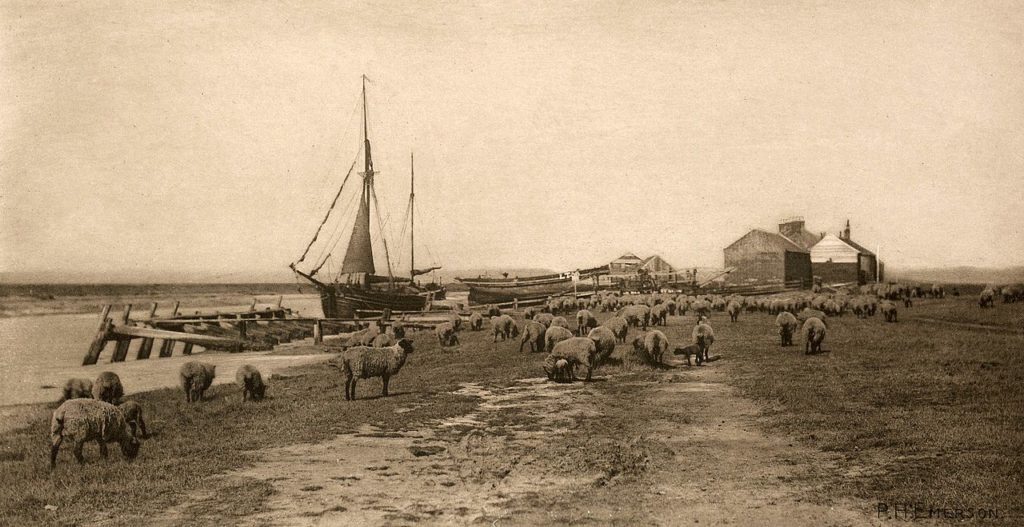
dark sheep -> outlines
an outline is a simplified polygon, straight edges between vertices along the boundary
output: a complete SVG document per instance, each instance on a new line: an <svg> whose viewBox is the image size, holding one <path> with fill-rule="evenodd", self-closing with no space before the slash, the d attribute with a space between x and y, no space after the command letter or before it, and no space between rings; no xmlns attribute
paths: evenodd
<svg viewBox="0 0 1024 527"><path fill-rule="evenodd" d="M112 372L107 371L99 374L92 385L92 395L94 399L102 401L116 405L120 403L124 393L124 389L122 384L118 375Z"/></svg>
<svg viewBox="0 0 1024 527"><path fill-rule="evenodd" d="M242 387L243 402L247 400L258 401L262 400L265 396L266 386L263 381L261 373L254 366L246 364L242 366L237 370L235 378L238 385Z"/></svg>

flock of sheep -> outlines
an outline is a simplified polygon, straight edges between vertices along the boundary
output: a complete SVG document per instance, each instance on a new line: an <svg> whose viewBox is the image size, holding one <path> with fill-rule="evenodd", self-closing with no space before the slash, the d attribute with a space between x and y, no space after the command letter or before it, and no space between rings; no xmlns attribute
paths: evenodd
<svg viewBox="0 0 1024 527"><path fill-rule="evenodd" d="M107 371L99 374L95 381L81 378L70 379L65 383L61 403L52 415L50 431L50 468L54 469L61 444L66 440L73 444L73 455L79 463L84 463L83 448L86 442L96 441L104 459L108 456L107 443L114 442L118 443L126 460L132 460L137 456L141 439L149 438L140 403L130 400L124 400L124 387L117 373ZM187 402L199 402L214 380L216 366L195 361L190 361L181 366L179 377ZM265 398L266 386L258 369L250 365L242 365L236 373L236 382L242 388L243 402L248 400L257 401Z"/></svg>

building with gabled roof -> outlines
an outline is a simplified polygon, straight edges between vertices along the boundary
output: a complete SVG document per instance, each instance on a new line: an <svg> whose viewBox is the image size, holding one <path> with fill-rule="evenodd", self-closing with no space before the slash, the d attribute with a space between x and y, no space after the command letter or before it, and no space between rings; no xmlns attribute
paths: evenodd
<svg viewBox="0 0 1024 527"><path fill-rule="evenodd" d="M847 221L845 229L837 235L827 234L810 249L813 274L825 283L857 283L862 284L880 281L880 265L875 254L852 240L849 219Z"/></svg>
<svg viewBox="0 0 1024 527"><path fill-rule="evenodd" d="M726 268L731 270L725 281L734 284L764 284L797 285L801 287L810 287L812 279L810 253L802 244L780 233L769 232L761 229L753 229L724 249L724 263Z"/></svg>

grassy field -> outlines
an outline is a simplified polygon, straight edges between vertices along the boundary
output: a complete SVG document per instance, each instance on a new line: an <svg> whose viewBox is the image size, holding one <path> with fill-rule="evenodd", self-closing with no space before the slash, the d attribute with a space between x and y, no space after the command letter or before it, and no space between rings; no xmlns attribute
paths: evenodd
<svg viewBox="0 0 1024 527"><path fill-rule="evenodd" d="M950 316L1020 329L1024 304L1003 306L977 314L973 298L920 301L894 324L848 316L831 320L823 354L807 357L800 348L780 349L772 316L744 313L736 324L719 312L711 316L717 339L712 351L723 359L705 365L761 408L759 425L766 432L831 456L836 463L801 474L807 500L825 502L847 497L860 503L911 502L934 506L993 507L1008 515L1024 512L1021 454L1024 449L1024 368L1018 355L1024 346L1024 334L960 328L912 321L914 316ZM0 438L0 524L132 523L166 507L184 507L188 523L223 523L260 510L275 488L265 481L224 489L209 477L252 464L256 449L321 441L371 424L383 431L405 431L479 410L480 400L457 391L466 382L497 388L540 373L541 354L517 354L513 343L493 345L486 333L463 333L459 349L440 349L431 334L416 333L417 350L392 385L392 397L378 399L379 380L361 381L359 402L343 402L338 371L322 365L297 368L271 382L270 399L260 404L241 404L238 389L230 385L216 387L209 402L187 406L178 390L162 390L139 395L155 437L144 442L139 459L125 464L114 447L109 461L99 461L95 445L86 446L87 465L78 467L65 447L53 474L47 471L48 408L38 408L25 427ZM599 415L565 429L568 443L542 447L536 455L554 459L548 467L570 477L627 475L628 492L579 488L576 495L537 499L525 505L565 509L566 516L546 516L536 521L561 523L572 519L565 503L617 507L609 523L636 524L648 516L629 493L640 492L676 468L656 461L665 457L665 443L644 435L653 422L686 424L713 417L715 405L689 405L685 399L672 409L649 406L645 386L692 380L686 367L652 372L603 367L587 387ZM665 331L672 342L687 341L693 317L673 317ZM213 488L220 499L190 502L190 494ZM527 420L496 427L495 435L507 426L529 429L537 424ZM687 473L698 479L709 477L697 467ZM509 460L495 459L499 468Z"/></svg>

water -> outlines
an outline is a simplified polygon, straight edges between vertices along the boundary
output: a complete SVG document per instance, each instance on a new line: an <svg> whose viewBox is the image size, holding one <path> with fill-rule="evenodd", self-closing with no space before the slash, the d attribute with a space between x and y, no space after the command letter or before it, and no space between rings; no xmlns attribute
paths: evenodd
<svg viewBox="0 0 1024 527"><path fill-rule="evenodd" d="M93 379L102 371L113 371L120 376L128 393L178 385L177 372L183 362L194 359L182 355L180 343L173 357L157 358L157 348L149 360L134 360L139 341L135 340L124 363L109 363L114 343L108 343L96 365L81 367L81 362L99 326L97 313L60 315L31 316L0 319L0 406L56 401L60 396L60 389L68 378L77 377ZM192 354L218 366L216 383L233 382L235 368L249 362L262 370L265 376L287 366L323 359L323 355L299 356L273 356L263 352L250 352L238 354L208 353L197 347ZM314 295L285 295L283 305L305 316L322 316L318 298ZM248 310L248 305L202 308L202 312ZM158 310L157 315L170 313Z"/></svg>

